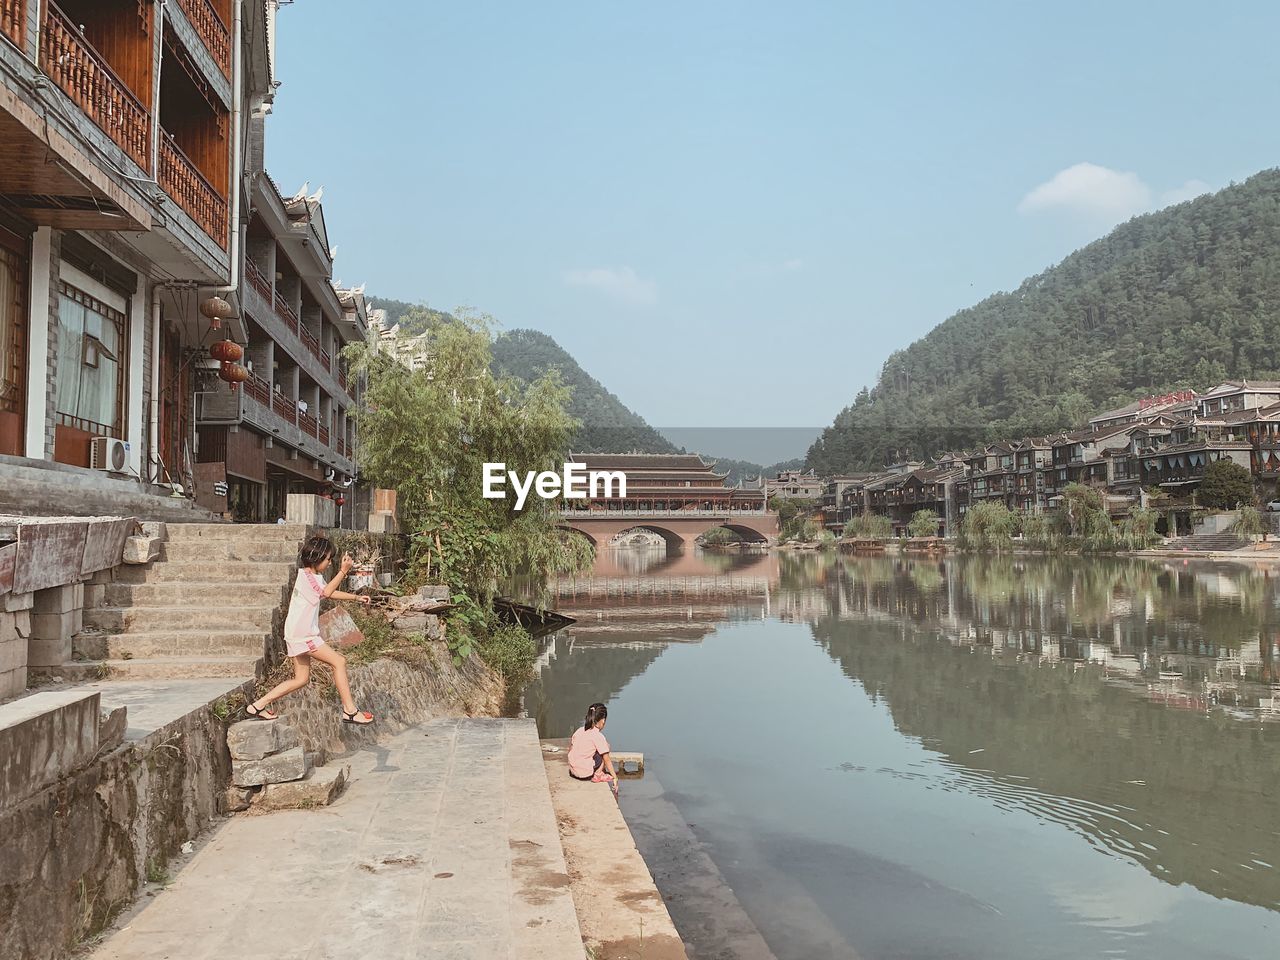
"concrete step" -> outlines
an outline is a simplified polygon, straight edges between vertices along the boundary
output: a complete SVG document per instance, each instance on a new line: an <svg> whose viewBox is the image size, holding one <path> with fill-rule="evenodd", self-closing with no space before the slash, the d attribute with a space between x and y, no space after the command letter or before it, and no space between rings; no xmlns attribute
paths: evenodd
<svg viewBox="0 0 1280 960"><path fill-rule="evenodd" d="M254 606L278 605L284 601L286 593L292 585L290 581L279 580L272 583L196 582L169 581L152 583L111 583L104 588L104 604L108 606L126 607L133 606L191 606L211 602L233 603ZM207 570L205 576L215 571Z"/></svg>
<svg viewBox="0 0 1280 960"><path fill-rule="evenodd" d="M86 660L152 659L163 657L255 657L264 655L269 635L265 632L219 630L215 631L197 631L176 630L164 632L132 632L120 634L100 633L80 633L73 640L73 655Z"/></svg>
<svg viewBox="0 0 1280 960"><path fill-rule="evenodd" d="M258 562L223 560L213 563L206 561L160 561L147 566L124 565L116 570L116 582L128 584L154 584L172 582L189 583L207 581L215 575L229 584L251 584L264 583L292 585L297 569L296 563L290 561Z"/></svg>
<svg viewBox="0 0 1280 960"><path fill-rule="evenodd" d="M194 677L238 677L249 678L259 676L263 660L255 657L162 657L157 659L93 660L63 665L81 668L91 675L108 680L187 680Z"/></svg>
<svg viewBox="0 0 1280 960"><path fill-rule="evenodd" d="M227 562L268 563L287 562L296 566L300 541L240 541L193 538L163 543L161 549L161 559L166 562L195 562L208 564Z"/></svg>
<svg viewBox="0 0 1280 960"><path fill-rule="evenodd" d="M310 529L304 525L294 524L178 523L166 525L169 542L202 541L218 541L270 543L290 542L295 544L305 539Z"/></svg>
<svg viewBox="0 0 1280 960"><path fill-rule="evenodd" d="M197 631L206 630L265 632L283 624L283 613L277 605L241 606L158 606L136 605L124 607L107 606L84 610L84 625L115 633L130 632L159 632L177 630Z"/></svg>

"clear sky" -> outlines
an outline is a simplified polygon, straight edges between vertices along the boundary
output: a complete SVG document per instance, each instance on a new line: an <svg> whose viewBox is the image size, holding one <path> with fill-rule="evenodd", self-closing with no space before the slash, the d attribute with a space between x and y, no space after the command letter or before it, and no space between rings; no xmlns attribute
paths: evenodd
<svg viewBox="0 0 1280 960"><path fill-rule="evenodd" d="M548 332L628 405L659 426L821 426L876 377L884 359L954 312L1045 268L1124 218L1280 164L1275 42L1280 33L1280 5L1271 0L1036 3L693 0L645 3L301 0L282 9L278 27L279 92L268 130L268 164L283 190L321 186L340 279L389 297L482 309L507 326Z"/></svg>

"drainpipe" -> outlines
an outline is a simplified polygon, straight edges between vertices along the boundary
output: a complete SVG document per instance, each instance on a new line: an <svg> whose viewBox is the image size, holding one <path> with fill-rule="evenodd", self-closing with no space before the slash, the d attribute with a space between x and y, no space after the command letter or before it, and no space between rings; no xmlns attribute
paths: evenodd
<svg viewBox="0 0 1280 960"><path fill-rule="evenodd" d="M154 479L159 480L159 401L161 386L160 380L161 328L161 284L154 284L152 292L152 332L151 337L152 349L151 368L150 451L147 469L149 476L155 469Z"/></svg>

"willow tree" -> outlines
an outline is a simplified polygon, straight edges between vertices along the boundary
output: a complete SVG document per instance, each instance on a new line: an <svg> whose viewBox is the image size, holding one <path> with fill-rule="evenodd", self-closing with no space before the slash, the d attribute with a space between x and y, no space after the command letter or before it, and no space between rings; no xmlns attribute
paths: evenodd
<svg viewBox="0 0 1280 960"><path fill-rule="evenodd" d="M560 503L530 496L518 511L513 500L484 498L484 463L502 463L523 477L527 471L561 470L577 422L566 413L570 392L553 370L528 383L491 372L491 323L487 317L464 314L454 317L438 314L415 318L425 335L426 362L411 370L385 353L360 343L346 349L353 370L368 377L364 409L356 414L360 431L362 470L367 481L396 490L401 521L415 537L410 559L418 578L445 581L464 604L463 620L483 633L493 626L487 612L502 582L515 575L530 575L537 580L583 569L593 553L587 540L558 526Z"/></svg>

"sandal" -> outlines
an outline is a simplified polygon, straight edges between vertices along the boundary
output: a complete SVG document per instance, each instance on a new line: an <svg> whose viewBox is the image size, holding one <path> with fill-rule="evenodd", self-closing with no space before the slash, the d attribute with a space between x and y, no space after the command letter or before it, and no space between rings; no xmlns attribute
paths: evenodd
<svg viewBox="0 0 1280 960"><path fill-rule="evenodd" d="M372 714L365 711L357 711L349 713L343 710L342 715L342 722L358 725L367 725L373 723L375 718ZM356 719L361 716L364 719Z"/></svg>
<svg viewBox="0 0 1280 960"><path fill-rule="evenodd" d="M244 706L244 713L251 719L267 721L278 719L278 715L266 708L257 708L251 701Z"/></svg>

